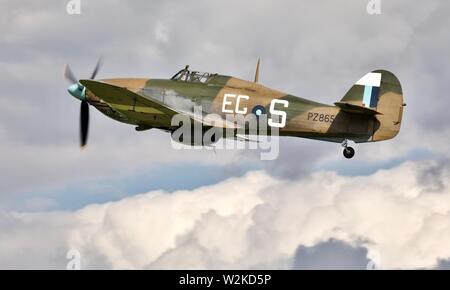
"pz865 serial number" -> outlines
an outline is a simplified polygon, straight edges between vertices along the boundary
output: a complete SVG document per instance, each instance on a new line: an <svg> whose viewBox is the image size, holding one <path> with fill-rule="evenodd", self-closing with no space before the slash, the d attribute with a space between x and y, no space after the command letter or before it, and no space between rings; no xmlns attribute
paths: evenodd
<svg viewBox="0 0 450 290"><path fill-rule="evenodd" d="M329 114L324 114L318 113L308 112L307 116L307 120L317 122L322 122L331 123L334 121L335 115Z"/></svg>

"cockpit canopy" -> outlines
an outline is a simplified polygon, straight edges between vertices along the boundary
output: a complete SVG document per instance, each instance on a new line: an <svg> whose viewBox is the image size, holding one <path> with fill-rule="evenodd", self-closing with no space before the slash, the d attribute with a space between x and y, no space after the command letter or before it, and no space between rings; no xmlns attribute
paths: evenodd
<svg viewBox="0 0 450 290"><path fill-rule="evenodd" d="M190 72L189 67L188 65L183 69L181 70L177 73L171 78L172 80L189 82L200 83L207 83L211 78L213 76L218 75L204 72L191 71Z"/></svg>

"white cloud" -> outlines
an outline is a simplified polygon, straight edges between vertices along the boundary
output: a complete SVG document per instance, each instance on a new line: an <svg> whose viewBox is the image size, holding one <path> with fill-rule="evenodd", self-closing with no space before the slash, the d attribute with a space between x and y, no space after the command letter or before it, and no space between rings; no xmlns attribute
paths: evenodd
<svg viewBox="0 0 450 290"><path fill-rule="evenodd" d="M341 176L333 172L318 172L300 180L289 181L275 178L262 171L257 171L213 185L192 190L167 193L156 191L105 204L91 205L73 212L21 213L3 213L0 225L0 247L1 267L65 267L65 254L70 248L81 251L83 267L93 268L291 268L296 250L300 245L308 247L333 239L367 248L370 255L378 254L382 268L431 268L436 266L439 260L450 258L450 165L433 161L405 162L394 169L382 170L370 176L351 177ZM38 232L38 237L45 237L45 244L35 237Z"/></svg>

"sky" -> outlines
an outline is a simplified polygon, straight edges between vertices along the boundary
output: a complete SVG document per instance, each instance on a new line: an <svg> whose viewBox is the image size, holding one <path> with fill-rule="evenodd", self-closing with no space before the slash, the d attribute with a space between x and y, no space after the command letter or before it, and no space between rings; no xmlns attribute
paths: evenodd
<svg viewBox="0 0 450 290"><path fill-rule="evenodd" d="M125 1L81 0L81 14L69 15L66 9L67 1L20 1L0 0L0 165L0 254L0 268L66 269L70 250L79 253L82 269L315 269L446 269L450 263L450 117L448 113L450 84L450 42L448 35L450 3L436 0L411 3L405 0L381 0L381 14L369 15L366 8L369 1L351 0L344 3L329 0L309 1ZM132 126L115 122L91 108L89 146L81 151L78 144L79 101L69 95L63 73L65 64L69 63L78 78L88 77L100 55L104 61L97 78L128 77L169 78L188 63L194 70L214 72L252 80L257 58L261 58L260 83L297 96L331 104L341 99L354 82L373 69L388 69L401 80L406 104L400 134L391 141L355 145L356 155L352 160L343 159L340 144L293 138L281 138L279 157L271 161L260 161L258 152L250 150L175 150L171 145L169 134L155 130L136 132Z"/></svg>

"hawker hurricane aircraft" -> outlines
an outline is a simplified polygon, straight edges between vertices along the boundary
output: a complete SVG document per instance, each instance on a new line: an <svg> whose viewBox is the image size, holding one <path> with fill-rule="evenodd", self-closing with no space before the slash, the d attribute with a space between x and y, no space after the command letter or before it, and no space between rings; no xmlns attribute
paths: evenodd
<svg viewBox="0 0 450 290"><path fill-rule="evenodd" d="M203 73L189 70L188 65L169 79L121 78L94 80L100 66L98 62L90 78L78 80L67 65L65 69L65 77L72 83L68 89L70 94L81 101L80 122L80 138L81 146L86 146L89 118L89 104L107 116L117 121L133 125L138 132L154 128L173 133L179 127L170 121L176 114L183 114L204 128L219 127L219 130L234 130L237 137L237 126L224 122L219 126L214 123L198 117L193 112L195 107L201 107L201 115L214 114L225 120L227 115L253 115L257 117L266 116L268 128L277 129L279 136L299 137L341 143L344 148L343 153L346 158L352 158L355 153L354 149L348 146L348 140L358 143L382 141L395 137L400 129L404 104L401 85L396 76L387 70L375 70L365 75L353 85L341 100L329 105L302 98L266 87L258 83L259 73L259 59L254 82L215 73ZM209 142L203 142L199 145L210 145L218 140L213 139ZM197 146L191 140L186 143ZM266 130L268 135L272 130Z"/></svg>

